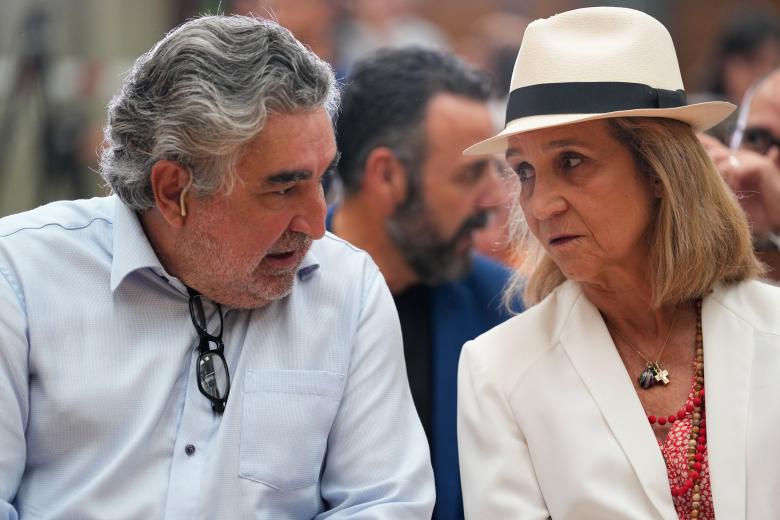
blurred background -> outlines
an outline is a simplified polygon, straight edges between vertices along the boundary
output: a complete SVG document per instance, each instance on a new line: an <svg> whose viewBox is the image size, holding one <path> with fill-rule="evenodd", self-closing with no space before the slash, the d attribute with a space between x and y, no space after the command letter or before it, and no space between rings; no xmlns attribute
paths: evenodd
<svg viewBox="0 0 780 520"><path fill-rule="evenodd" d="M580 7L602 5L630 7L647 12L665 24L674 38L687 91L696 98L725 99L738 103L754 79L780 64L780 1L719 0L647 0L594 2L569 0L134 0L0 0L0 216L22 211L55 199L87 197L106 193L96 170L105 106L133 61L176 25L190 17L205 13L252 13L277 20L333 65L342 80L348 77L350 66L364 53L385 45L423 44L447 48L494 75L496 83L496 118L499 125L509 77L524 29L529 20ZM731 120L712 132L725 142L734 124Z"/></svg>

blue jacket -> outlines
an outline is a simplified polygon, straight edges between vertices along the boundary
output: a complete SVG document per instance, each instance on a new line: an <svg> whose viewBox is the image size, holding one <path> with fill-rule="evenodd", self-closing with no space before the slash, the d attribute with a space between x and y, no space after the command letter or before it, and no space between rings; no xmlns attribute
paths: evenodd
<svg viewBox="0 0 780 520"><path fill-rule="evenodd" d="M433 351L433 375L434 379L432 405L433 412L431 453L437 492L436 517L441 520L463 518L463 511L459 473L457 443L457 375L460 352L464 343L476 337L507 319L509 315L501 306L501 295L510 275L508 268L483 256L475 255L471 272L464 279L439 285L433 288L431 316ZM517 303L514 309L523 310Z"/></svg>
<svg viewBox="0 0 780 520"><path fill-rule="evenodd" d="M476 253L473 258L473 268L467 276L459 280L432 287L431 308L432 361L433 371L431 453L436 485L436 519L441 520L454 520L463 518L463 510L459 472L457 444L457 377L459 356L463 344L504 321L510 316L501 303L502 293L511 273L505 266ZM330 208L326 222L327 230L332 230L333 208ZM522 311L522 304L517 301L513 307L518 311Z"/></svg>

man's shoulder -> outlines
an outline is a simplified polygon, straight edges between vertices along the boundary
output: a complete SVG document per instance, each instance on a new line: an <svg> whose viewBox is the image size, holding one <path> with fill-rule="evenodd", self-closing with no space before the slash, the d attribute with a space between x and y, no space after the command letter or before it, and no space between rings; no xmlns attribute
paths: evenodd
<svg viewBox="0 0 780 520"><path fill-rule="evenodd" d="M8 216L0 219L0 239L30 232L38 232L44 230L69 231L83 229L97 222L111 223L113 219L114 207L114 200L110 197L97 197L92 199L70 200L53 202L28 211Z"/></svg>
<svg viewBox="0 0 780 520"><path fill-rule="evenodd" d="M469 314L472 318L477 317L489 328L509 318L513 312L523 312L523 305L519 298L513 299L511 312L503 306L503 296L512 273L510 269L495 261L480 255L474 255L471 270L463 277L457 280L432 287L435 307L440 310L447 309L447 313Z"/></svg>
<svg viewBox="0 0 780 520"><path fill-rule="evenodd" d="M322 239L314 241L311 251L316 258L322 272L328 275L355 277L359 273L369 274L373 275L378 273L378 268L369 255L364 251L327 230Z"/></svg>
<svg viewBox="0 0 780 520"><path fill-rule="evenodd" d="M474 254L472 268L466 279L473 279L476 283L487 284L497 284L503 287L511 276L512 272L508 267L488 257L478 254Z"/></svg>
<svg viewBox="0 0 780 520"><path fill-rule="evenodd" d="M435 289L447 290L453 288L457 290L464 290L472 293L477 300L499 301L510 279L512 272L508 267L482 255L476 254L472 258L472 267L466 275L459 279L436 287Z"/></svg>
<svg viewBox="0 0 780 520"><path fill-rule="evenodd" d="M330 261L334 259L339 260L348 259L356 261L365 261L368 256L366 252L327 230L321 239L314 241L312 248L318 256Z"/></svg>

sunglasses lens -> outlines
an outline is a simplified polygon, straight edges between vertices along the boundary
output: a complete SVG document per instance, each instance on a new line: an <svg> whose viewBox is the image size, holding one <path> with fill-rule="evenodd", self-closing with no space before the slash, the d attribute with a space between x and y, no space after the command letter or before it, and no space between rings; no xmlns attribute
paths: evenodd
<svg viewBox="0 0 780 520"><path fill-rule="evenodd" d="M224 399L227 395L229 388L228 370L223 357L212 352L205 352L198 358L198 375L203 392L215 399Z"/></svg>
<svg viewBox="0 0 780 520"><path fill-rule="evenodd" d="M754 151L761 154L765 154L767 152L773 141L771 134L767 131L763 129L747 129L744 131L742 144L744 148Z"/></svg>

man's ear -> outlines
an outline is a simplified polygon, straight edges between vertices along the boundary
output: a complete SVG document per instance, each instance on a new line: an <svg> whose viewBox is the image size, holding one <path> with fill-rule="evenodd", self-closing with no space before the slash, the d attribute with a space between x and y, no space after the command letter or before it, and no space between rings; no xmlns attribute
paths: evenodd
<svg viewBox="0 0 780 520"><path fill-rule="evenodd" d="M366 159L364 167L363 189L372 192L381 202L383 206L388 206L391 210L406 200L407 190L407 173L406 168L389 147L377 147L370 151Z"/></svg>
<svg viewBox="0 0 780 520"><path fill-rule="evenodd" d="M151 168L151 185L155 200L155 205L166 222L176 228L181 228L185 223L187 212L186 205L187 193L192 181L192 176L189 169L182 166L177 162L166 160L159 160Z"/></svg>

